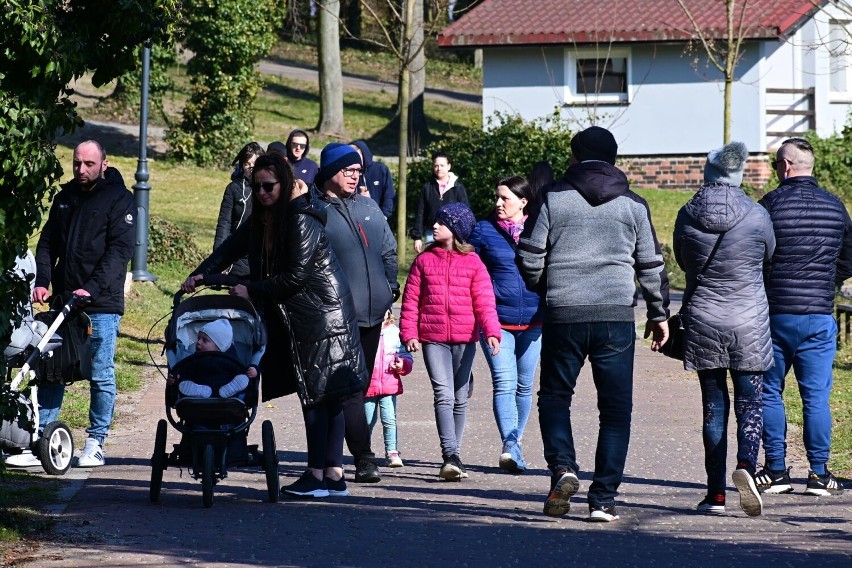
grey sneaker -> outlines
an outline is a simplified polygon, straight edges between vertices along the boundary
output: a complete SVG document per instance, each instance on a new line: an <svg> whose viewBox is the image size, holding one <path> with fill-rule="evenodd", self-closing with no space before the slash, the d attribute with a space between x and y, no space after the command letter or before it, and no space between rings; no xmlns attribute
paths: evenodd
<svg viewBox="0 0 852 568"><path fill-rule="evenodd" d="M570 510L570 498L580 489L580 484L579 479L575 473L566 469L560 469L552 476L552 487L546 499L543 512L546 516L559 517L566 515Z"/></svg>
<svg viewBox="0 0 852 568"><path fill-rule="evenodd" d="M444 480L449 481L460 481L463 476L463 468L460 459L457 455L453 454L444 458L444 462L439 472L439 477Z"/></svg>

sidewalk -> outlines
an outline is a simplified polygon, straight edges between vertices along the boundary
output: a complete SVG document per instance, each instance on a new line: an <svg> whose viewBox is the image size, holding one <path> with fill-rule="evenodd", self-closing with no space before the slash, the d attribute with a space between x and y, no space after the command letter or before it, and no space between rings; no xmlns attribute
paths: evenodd
<svg viewBox="0 0 852 568"><path fill-rule="evenodd" d="M235 471L216 487L213 508L202 508L201 485L177 470L166 470L160 504L148 501L149 460L156 423L164 415L162 385L156 381L145 391L131 418L119 424L107 441L108 466L94 470L58 520L55 534L47 535L37 560L24 565L35 567L106 566L417 566L606 565L631 566L708 566L743 565L758 561L779 566L849 566L852 550L852 489L835 499L803 496L806 464L792 462L795 494L765 496L764 516L749 519L739 510L737 493L729 483L728 512L722 516L699 515L693 509L703 496L700 396L696 378L676 362L651 352L641 341L637 345L632 443L618 505L621 520L607 524L588 524L585 497L593 464L597 427L594 390L587 365L579 381L573 416L582 486L570 513L562 519L546 518L541 511L548 484L535 406L523 445L531 470L520 476L507 475L496 468L500 447L492 412L490 377L481 353L474 366L475 384L462 455L471 477L457 484L437 480L440 455L432 411L432 394L420 356L399 400L400 446L407 467L394 471L382 468L382 483L369 485L350 484L351 497L318 501L267 503L263 471ZM291 482L301 471L306 460L302 418L296 397L287 397L260 409L259 421L274 421L283 484ZM374 430L374 450L381 454L381 429ZM730 435L728 464L735 465L735 444ZM260 442L259 426L248 435L251 443ZM169 444L178 437L172 429Z"/></svg>

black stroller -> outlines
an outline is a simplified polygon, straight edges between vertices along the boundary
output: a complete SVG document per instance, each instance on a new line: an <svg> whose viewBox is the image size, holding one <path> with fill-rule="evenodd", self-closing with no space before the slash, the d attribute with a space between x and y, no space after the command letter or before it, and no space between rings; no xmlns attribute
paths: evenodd
<svg viewBox="0 0 852 568"><path fill-rule="evenodd" d="M228 466L261 466L265 472L269 500L277 503L279 496L278 462L273 425L268 419L261 424L262 451L247 442L249 429L256 416L259 396L259 377L251 379L241 398L200 398L183 396L178 389L180 379L166 385L165 394L166 415L169 423L183 435L170 453L166 451L168 421L160 419L157 426L154 451L151 458L150 501L159 502L164 470L170 466L187 468L193 479L202 480L203 506L212 507L214 485L228 476ZM212 371L233 376L243 372L251 364L257 364L265 347L265 328L251 303L238 297L226 295L197 295L181 301L183 292L175 294L172 315L165 332L165 351L170 375L175 377ZM233 329L233 346L225 352L194 353L199 330L206 324L221 318L228 319ZM199 285L218 287L229 284L232 277L221 275L209 275Z"/></svg>
<svg viewBox="0 0 852 568"><path fill-rule="evenodd" d="M64 305L54 302L51 310L26 319L14 333L12 342L4 351L9 389L16 394L23 411L16 420L0 422L0 448L14 456L28 450L39 459L45 472L51 475L64 475L70 468L74 454L73 437L69 427L63 422L55 421L45 425L40 434L38 406L38 389L41 385L60 382L66 384L91 378L91 360L88 348L88 339L91 334L91 322L87 315L76 308L81 307L88 301L88 297L72 295ZM21 389L25 382L31 391L28 398Z"/></svg>

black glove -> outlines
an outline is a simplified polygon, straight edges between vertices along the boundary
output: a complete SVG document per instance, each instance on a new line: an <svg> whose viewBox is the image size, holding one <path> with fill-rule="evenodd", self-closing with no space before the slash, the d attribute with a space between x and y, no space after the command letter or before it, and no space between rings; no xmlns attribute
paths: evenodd
<svg viewBox="0 0 852 568"><path fill-rule="evenodd" d="M391 288L392 296L392 300L394 303L399 299L401 294L399 285L397 284L396 286L392 286Z"/></svg>

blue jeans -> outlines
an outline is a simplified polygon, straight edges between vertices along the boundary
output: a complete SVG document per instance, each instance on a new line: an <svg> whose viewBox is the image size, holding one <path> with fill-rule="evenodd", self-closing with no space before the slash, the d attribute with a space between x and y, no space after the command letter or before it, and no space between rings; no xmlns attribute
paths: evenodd
<svg viewBox="0 0 852 568"><path fill-rule="evenodd" d="M613 504L622 479L630 437L635 339L634 322L592 322L588 323L545 323L543 327L540 383L538 406L545 458L552 473L564 467L578 473L571 421L571 405L578 376L586 358L590 361L593 380L596 387L599 415L599 428L593 480L588 492L588 503L595 506Z"/></svg>
<svg viewBox="0 0 852 568"><path fill-rule="evenodd" d="M520 442L526 426L531 409L533 384L536 368L540 359L542 327L538 326L523 330L503 330L499 354L492 356L491 349L482 337L481 346L492 375L493 389L493 410L502 442L504 446Z"/></svg>
<svg viewBox="0 0 852 568"><path fill-rule="evenodd" d="M384 395L384 396L364 398L364 405L370 436L372 436L373 429L380 417L382 425L386 456L392 452L398 451L397 444L396 403L397 395Z"/></svg>
<svg viewBox="0 0 852 568"><path fill-rule="evenodd" d="M801 315L779 314L770 316L775 366L764 373L763 384L764 426L763 439L767 468L777 470L786 469L786 447L787 421L782 396L785 386L785 378L790 368L794 370L803 404L803 439L810 468L816 473L824 475L829 456L832 426L829 399L832 387L832 368L836 350L836 323L832 315Z"/></svg>
<svg viewBox="0 0 852 568"><path fill-rule="evenodd" d="M89 414L90 426L86 430L88 437L96 439L102 446L107 436L114 412L116 392L114 357L121 316L118 314L91 313L92 333L90 339L90 347L92 359L92 377L90 383L90 399ZM41 428L58 419L65 388L63 384L47 384L39 388L39 419Z"/></svg>
<svg viewBox="0 0 852 568"><path fill-rule="evenodd" d="M727 384L727 369L710 369L697 371L702 394L703 416L703 441L705 453L705 469L707 476L707 495L724 494L726 488L727 426L730 410L730 399ZM763 422L763 412L761 400L762 373L730 370L734 391L734 409L737 425L737 462L747 462L751 469L755 467L760 446Z"/></svg>
<svg viewBox="0 0 852 568"><path fill-rule="evenodd" d="M459 456L465 426L470 388L471 369L476 351L476 343L461 344L424 343L422 347L424 360L433 390L435 419L441 446L442 457L446 458L454 454Z"/></svg>

